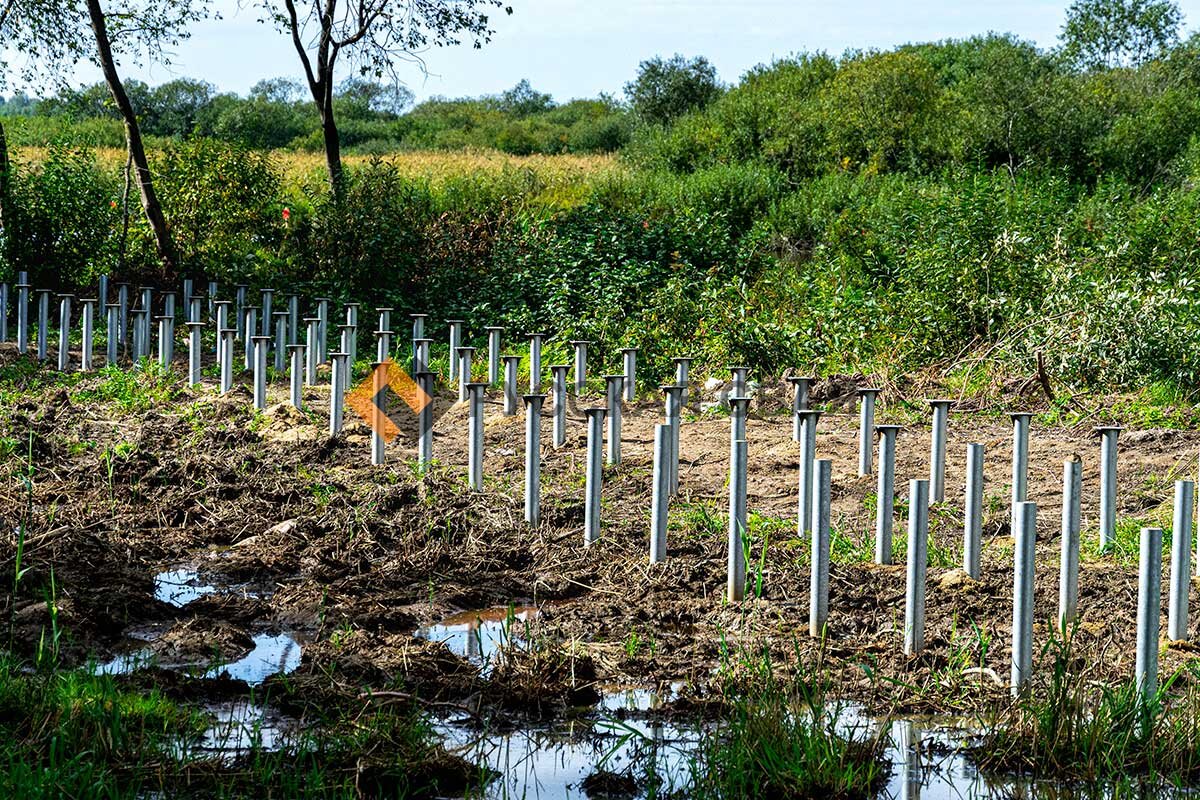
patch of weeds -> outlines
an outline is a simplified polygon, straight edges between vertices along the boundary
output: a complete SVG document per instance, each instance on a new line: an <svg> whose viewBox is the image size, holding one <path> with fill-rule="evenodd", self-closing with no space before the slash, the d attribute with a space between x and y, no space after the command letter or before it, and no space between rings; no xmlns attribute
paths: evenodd
<svg viewBox="0 0 1200 800"><path fill-rule="evenodd" d="M1070 636L1052 638L1043 652L1044 666L1036 671L1035 683L1013 706L985 723L987 732L970 753L981 769L1027 772L1039 777L1092 782L1141 777L1157 783L1165 778L1174 782L1194 781L1200 774L1200 691L1196 687L1197 668L1192 666L1172 676L1153 697L1144 697L1132 680L1113 686L1098 685L1074 671L1079 659L1074 655ZM1183 687L1181 693L1171 695L1176 682Z"/></svg>
<svg viewBox="0 0 1200 800"><path fill-rule="evenodd" d="M16 359L0 367L0 404L11 406L23 397L47 388L56 387L73 387L82 379L82 373L75 371L62 372L48 368L34 357L27 357Z"/></svg>
<svg viewBox="0 0 1200 800"><path fill-rule="evenodd" d="M825 700L818 674L778 677L769 652L757 656L745 653L730 657L739 663L729 666L727 674L740 676L726 684L724 696L728 711L713 735L706 736L691 765L685 796L700 798L773 797L866 797L881 786L889 771L883 753L885 725L872 732L865 729L843 730L844 709Z"/></svg>
<svg viewBox="0 0 1200 800"><path fill-rule="evenodd" d="M1099 530L1095 528L1081 531L1081 559L1086 562L1100 560L1126 567L1137 567L1140 557L1140 543L1141 529L1145 527L1159 527L1169 530L1171 525L1164 526L1161 519L1146 517L1134 518L1118 517L1115 523L1113 537L1108 547L1102 550L1099 543ZM1170 537L1164 534L1163 541L1164 554L1169 553Z"/></svg>
<svg viewBox="0 0 1200 800"><path fill-rule="evenodd" d="M681 503L669 520L670 529L685 537L701 539L716 536L724 536L727 520L714 505L706 503Z"/></svg>
<svg viewBox="0 0 1200 800"><path fill-rule="evenodd" d="M107 366L100 370L101 382L96 386L81 390L75 394L75 400L82 404L93 402L113 403L124 411L145 411L156 406L164 405L180 397L183 392L183 381L170 370L152 361L146 361L137 369L127 370L114 366Z"/></svg>

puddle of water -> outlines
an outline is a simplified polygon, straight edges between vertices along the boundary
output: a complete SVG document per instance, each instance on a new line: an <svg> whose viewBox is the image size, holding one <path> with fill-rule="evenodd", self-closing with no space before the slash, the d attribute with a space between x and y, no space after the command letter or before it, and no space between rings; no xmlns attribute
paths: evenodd
<svg viewBox="0 0 1200 800"><path fill-rule="evenodd" d="M243 699L231 702L211 705L206 710L214 716L214 723L203 735L197 746L200 751L226 754L231 756L257 748L264 750L277 750L283 746L290 731L293 720L267 707Z"/></svg>
<svg viewBox="0 0 1200 800"><path fill-rule="evenodd" d="M611 719L612 712L649 710L662 702L656 693L639 689L607 693L597 707L599 718L565 721L504 733L479 732L453 720L443 719L433 725L448 749L493 770L500 775L484 792L484 797L499 800L534 798L541 800L583 800L588 797L582 786L586 778L601 769L619 774L627 770L640 781L645 780L651 764L658 783L656 797L687 789L697 755L704 742L718 730L714 726ZM875 797L934 800L996 800L1019 797L1035 800L1114 798L1124 793L1112 788L1091 791L1051 781L1035 781L1023 776L982 776L958 749L973 733L955 721L899 720L886 725L861 713L858 707L847 705L840 714L835 728L845 736L884 736L886 760L892 765L889 780ZM1195 798L1197 792L1152 786L1143 796ZM637 797L648 797L648 788L640 785Z"/></svg>
<svg viewBox="0 0 1200 800"><path fill-rule="evenodd" d="M511 608L506 606L479 611L463 612L447 618L439 623L418 629L414 635L420 638L443 643L453 653L479 666L485 676L490 673L506 648L524 642L523 636L526 627L524 623L534 618L539 613L536 607L519 607Z"/></svg>
<svg viewBox="0 0 1200 800"><path fill-rule="evenodd" d="M670 725L640 721L619 722L604 720L569 722L499 734L478 733L463 727L445 723L434 726L444 738L447 749L497 772L500 776L487 787L483 796L497 800L513 798L539 798L543 800L581 800L588 796L583 787L584 780L599 769L619 774L632 769L635 775L644 775L651 762L663 788L686 785L693 753L704 734Z"/></svg>
<svg viewBox="0 0 1200 800"><path fill-rule="evenodd" d="M302 646L292 634L282 634L258 634L253 637L254 647L245 657L233 662L212 667L205 673L205 677L215 678L227 673L231 678L244 681L251 686L259 685L274 674L287 674L295 670L301 662Z"/></svg>
<svg viewBox="0 0 1200 800"><path fill-rule="evenodd" d="M253 648L246 656L233 662L217 664L208 668L204 673L204 677L215 678L227 672L231 678L241 680L252 686L258 686L274 674L289 674L299 666L302 654L302 645L294 634L283 633L279 634L258 634L253 637ZM142 648L117 655L110 660L93 666L92 675L126 675L156 663L153 650ZM163 668L177 670L190 670L198 665L192 664L157 664Z"/></svg>
<svg viewBox="0 0 1200 800"><path fill-rule="evenodd" d="M154 592L156 599L175 607L182 607L202 597L213 594L234 594L252 598L266 598L270 593L246 584L223 584L201 578L199 571L194 565L181 565L156 574L154 578Z"/></svg>
<svg viewBox="0 0 1200 800"><path fill-rule="evenodd" d="M212 723L200 736L176 742L175 757L183 761L198 757L207 758L215 757L227 763L252 750L276 751L284 748L291 742L297 721L267 706L257 704L245 699L240 699L206 705L203 710L212 716Z"/></svg>
<svg viewBox="0 0 1200 800"><path fill-rule="evenodd" d="M676 697L684 686L684 682L673 682L663 691L645 688L615 688L602 691L601 699L597 706L597 710L603 713L616 714L623 712L644 712L660 709Z"/></svg>
<svg viewBox="0 0 1200 800"><path fill-rule="evenodd" d="M154 579L154 591L156 599L176 607L182 607L204 596L215 593L218 589L213 585L205 583L199 578L198 570L192 567L181 567L158 573Z"/></svg>
<svg viewBox="0 0 1200 800"><path fill-rule="evenodd" d="M143 649L118 654L107 662L95 664L90 671L92 675L124 675L132 673L140 669L151 665L155 658L151 651Z"/></svg>

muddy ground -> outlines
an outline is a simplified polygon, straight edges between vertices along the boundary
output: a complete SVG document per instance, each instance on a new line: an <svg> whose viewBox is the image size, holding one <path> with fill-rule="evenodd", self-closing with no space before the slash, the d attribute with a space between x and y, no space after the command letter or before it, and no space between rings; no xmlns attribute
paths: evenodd
<svg viewBox="0 0 1200 800"><path fill-rule="evenodd" d="M543 522L530 529L522 518L524 418L502 416L499 392L488 395L484 492L465 489L466 411L447 393L437 399L436 470L415 477L411 431L390 448L387 467L370 466L367 428L353 419L336 440L325 436L326 388L305 389L308 415L286 406L286 385L271 386L269 409L256 416L244 384L227 398L172 382L166 397L126 408L91 375L62 386L40 373L0 413L2 453L0 577L13 580L18 526L26 525L20 579L3 604L13 649L32 656L52 624L46 595L53 580L63 660L71 664L128 650L130 631L160 630L152 646L163 661L245 653L255 632L290 630L305 642L300 667L276 685L281 705L298 709L381 690L428 704L547 713L592 698L601 686L683 683L682 707L701 702L766 652L780 670L797 665L831 683L831 692L881 710L969 710L1007 703L1013 550L1008 534L1009 422L1000 414L958 410L951 417L945 505L933 511L925 651L912 658L902 655L904 587L902 507L896 518L898 566L872 566L874 476L857 476L858 415L842 405L820 420L818 457L832 459L834 547L828 635L823 642L808 637L808 544L795 536L797 464L785 384L762 386L748 424L753 587L762 561L762 595L735 606L724 602L729 419L719 412L689 413L681 434L681 494L672 506L667 563L651 566L647 559L653 425L661 420L661 400L649 396L625 408L621 466L605 470L602 538L585 549L582 536L585 433L582 414L571 408L566 447L552 448L549 415L543 427ZM1084 461L1084 537L1095 539L1099 447L1090 427L1050 428L1034 423L1028 497L1039 504L1035 653L1051 640L1049 622L1057 612L1061 461L1077 453ZM1086 554L1080 581L1080 624L1073 643L1074 662L1089 680L1118 681L1132 675L1137 578L1126 540L1122 556ZM1200 433L1174 430L1129 430L1122 434L1120 517L1169 521L1172 480L1194 473ZM485 678L474 665L413 631L456 614L511 604L540 609L518 628L526 643ZM959 569L965 444L987 445L983 578L973 582ZM154 598L153 575L180 564L194 564L214 582L250 590L214 593L179 608ZM909 478L928 476L929 425L914 424L899 439L896 485L901 508ZM876 421L923 418L885 395ZM1196 657L1187 645L1172 645L1162 655L1164 673ZM843 399L854 379L818 384L815 401ZM162 683L177 680L161 671L130 679ZM0 367L13 364L12 350L2 350Z"/></svg>

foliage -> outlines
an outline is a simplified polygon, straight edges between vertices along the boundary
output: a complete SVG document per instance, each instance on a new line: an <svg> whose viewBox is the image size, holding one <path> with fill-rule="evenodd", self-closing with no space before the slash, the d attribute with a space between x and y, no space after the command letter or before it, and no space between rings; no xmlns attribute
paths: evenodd
<svg viewBox="0 0 1200 800"><path fill-rule="evenodd" d="M776 677L770 653L727 655L722 669L730 670L724 700L728 707L727 718L704 742L691 766L686 796L702 798L745 798L766 796L780 798L851 798L872 796L887 778L882 736L862 726L847 724L845 710L827 702L820 687L821 677L815 674Z"/></svg>
<svg viewBox="0 0 1200 800"><path fill-rule="evenodd" d="M946 169L963 167L1058 172L1085 183L1113 173L1133 181L1161 181L1185 156L1198 124L1200 40L1193 38L1160 51L1135 67L1078 71L1067 59L1010 36L992 35L902 47L888 52L849 53L838 61L821 54L804 54L753 69L741 81L702 110L682 115L670 127L648 126L637 132L627 153L633 162L646 168L687 172L721 163L752 162L769 164L798 179L840 170L936 175Z"/></svg>
<svg viewBox="0 0 1200 800"><path fill-rule="evenodd" d="M117 255L120 211L115 204L119 196L116 179L98 168L90 151L53 145L38 163L17 163L14 170L12 206L5 210L5 226L0 232L5 244L1 249L9 264L0 263L0 274L14 274L19 269L29 271L31 280L40 287L68 289L91 280L99 274L98 266L115 262Z"/></svg>
<svg viewBox="0 0 1200 800"><path fill-rule="evenodd" d="M1179 43L1136 66L1079 70L1061 56L1010 36L989 35L843 56L805 54L753 69L735 86L666 125L653 125L609 98L558 103L526 82L494 97L428 100L408 110L379 84L355 79L337 95L341 140L368 154L398 148L461 148L455 153L349 157L341 202L334 201L316 156L277 152L271 156L198 136L202 132L322 149L313 106L294 82L276 79L256 86L248 99L213 95L189 81L133 95L163 105L146 118L196 120L192 136L163 142L155 164L186 269L222 278L451 317L467 318L473 335L484 323L594 340L597 360L615 359L617 347L636 344L647 379L667 378L670 355L695 355L697 375L738 360L765 377L792 368L865 373L909 371L972 357L985 370L1041 375L1070 389L1123 387L1141 382L1190 399L1200 381L1199 249L1194 231L1200 226L1200 37ZM18 165L6 271L52 272L64 287L83 285L102 270L133 278L153 272L148 232L135 223L122 259L118 198L124 158L55 146ZM5 119L15 139L66 132L23 113ZM557 153L623 147L622 158L507 156L483 148L500 146L512 153ZM108 113L98 96L83 96L65 114Z"/></svg>
<svg viewBox="0 0 1200 800"><path fill-rule="evenodd" d="M180 265L183 270L233 281L251 278L259 250L276 248L284 232L280 176L265 154L207 139L195 139L170 145L157 156L154 165L164 197L164 208L175 241L185 255Z"/></svg>
<svg viewBox="0 0 1200 800"><path fill-rule="evenodd" d="M581 99L559 104L524 81L498 95L456 99L433 98L411 108L412 94L403 86L353 77L339 84L333 95L340 145L352 153L380 154L419 149L493 148L515 155L616 152L630 140L634 124L631 114L612 98ZM324 149L319 116L313 102L302 99L303 87L293 81L280 78L259 82L245 98L232 93L216 93L209 85L183 78L152 88L138 81L127 81L127 90L144 132L149 136L179 140L195 137L215 138L250 149L289 149L318 152ZM105 85L97 84L63 91L39 102L16 98L6 104L0 97L0 109L13 144L41 146L63 141L93 147L124 147L124 133Z"/></svg>
<svg viewBox="0 0 1200 800"><path fill-rule="evenodd" d="M1050 774L1091 783L1137 777L1154 781L1191 782L1200 774L1200 749L1196 748L1200 730L1193 668L1185 668L1168 679L1156 697L1144 698L1134 680L1115 686L1098 685L1079 674L1080 659L1073 652L1069 631L1064 639L1054 638L1043 651L1046 668L1034 671L1042 685L1022 696L1010 710L990 722L987 733L971 753L983 768Z"/></svg>
<svg viewBox="0 0 1200 800"><path fill-rule="evenodd" d="M201 745L202 736L229 737L229 730L215 721L213 711L168 698L159 689L140 686L138 678L125 679L66 669L32 670L7 654L0 656L0 796L27 798L93 797L132 799L148 796L332 798L434 796L463 796L478 769L446 753L427 723L413 708L379 704L378 708L324 708L301 730L283 735L278 749L266 749L256 734L231 760L215 759L212 751ZM238 704L269 701L270 696L235 700Z"/></svg>
<svg viewBox="0 0 1200 800"><path fill-rule="evenodd" d="M640 63L636 77L625 86L625 91L634 111L643 121L655 125L667 125L682 115L705 108L721 94L722 89L715 67L703 56L687 59L678 53L668 59L658 56Z"/></svg>
<svg viewBox="0 0 1200 800"><path fill-rule="evenodd" d="M293 44L302 68L304 78L321 121L320 132L330 184L336 199L343 189L343 171L337 119L341 114L334 102L334 84L338 62L366 77L389 78L394 85L400 82L394 66L399 60L423 64L418 55L427 47L459 45L465 37L478 49L492 36L489 17L490 8L502 8L511 15L513 8L504 6L502 0L349 0L303 0L287 3L285 11L273 0L255 0L265 16Z"/></svg>
<svg viewBox="0 0 1200 800"><path fill-rule="evenodd" d="M1183 14L1173 0L1074 0L1067 11L1067 17L1061 35L1065 55L1081 68L1091 69L1141 65L1177 42Z"/></svg>

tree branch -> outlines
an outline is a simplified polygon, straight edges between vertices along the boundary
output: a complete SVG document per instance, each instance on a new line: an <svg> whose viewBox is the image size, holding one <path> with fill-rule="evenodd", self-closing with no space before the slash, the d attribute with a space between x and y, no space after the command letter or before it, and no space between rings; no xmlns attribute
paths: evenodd
<svg viewBox="0 0 1200 800"><path fill-rule="evenodd" d="M300 58L312 93L316 93L318 85L314 76L312 66L305 47L301 41L300 26L294 0L284 0L289 16L289 25L294 46Z"/></svg>

